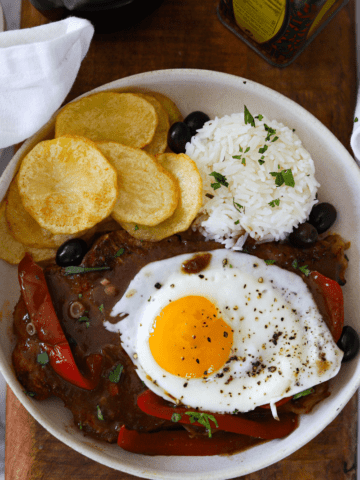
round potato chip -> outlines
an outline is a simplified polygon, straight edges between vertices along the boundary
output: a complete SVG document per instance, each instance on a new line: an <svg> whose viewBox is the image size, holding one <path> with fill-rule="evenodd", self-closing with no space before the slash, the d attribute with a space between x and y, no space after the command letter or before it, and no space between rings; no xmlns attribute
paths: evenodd
<svg viewBox="0 0 360 480"><path fill-rule="evenodd" d="M8 192L5 214L9 229L14 238L21 243L25 245L37 248L56 248L69 239L74 237L74 235L55 235L40 226L24 208L22 202L18 189L17 178L15 178L11 183Z"/></svg>
<svg viewBox="0 0 360 480"><path fill-rule="evenodd" d="M170 125L168 113L166 111L162 106L152 95L144 94L139 94L153 105L156 111L158 118L158 124L153 138L151 142L147 146L143 147L146 152L154 155L159 154L165 152L167 145L167 138Z"/></svg>
<svg viewBox="0 0 360 480"><path fill-rule="evenodd" d="M169 116L170 124L170 126L177 122L181 121L185 120L184 119L180 111L175 103L168 97L158 92L149 92L163 107L167 112Z"/></svg>
<svg viewBox="0 0 360 480"><path fill-rule="evenodd" d="M20 196L24 207L28 212L42 227L54 234L73 234L90 228L108 216L112 210L117 198L117 173L92 141L81 137L65 136L56 139L40 142L24 157L17 177Z"/></svg>
<svg viewBox="0 0 360 480"><path fill-rule="evenodd" d="M135 147L142 148L149 144L154 136L158 121L155 109L151 103L138 95L130 93L101 92L82 98L75 102L67 104L59 113L56 118L55 129L55 138L68 134L86 137L94 141L113 141Z"/></svg>
<svg viewBox="0 0 360 480"><path fill-rule="evenodd" d="M119 181L119 191L117 200L111 215L117 222L133 222L151 226L156 225L171 216L177 206L179 197L179 188L175 179L155 158L142 150L130 147L113 142L99 142L97 146L110 163L117 169Z"/></svg>
<svg viewBox="0 0 360 480"><path fill-rule="evenodd" d="M138 239L150 241L159 241L176 233L184 231L188 229L195 218L202 205L202 182L200 174L193 160L185 154L166 153L157 156L159 163L172 173L179 183L180 191L180 197L178 205L173 215L158 225L153 227L132 223L120 222L121 225L129 234Z"/></svg>
<svg viewBox="0 0 360 480"><path fill-rule="evenodd" d="M5 201L0 206L0 258L13 265L19 264L27 251L31 254L34 260L38 262L53 259L56 255L56 249L38 249L25 246L14 238L9 231L7 222L5 216Z"/></svg>
<svg viewBox="0 0 360 480"><path fill-rule="evenodd" d="M57 249L43 249L28 247L25 246L25 250L32 255L33 260L36 262L41 262L55 259L56 257Z"/></svg>
<svg viewBox="0 0 360 480"><path fill-rule="evenodd" d="M175 122L182 122L184 119L180 111L175 103L168 97L158 92L151 92L155 99L159 101L168 114L171 127ZM164 152L169 153L173 153L171 149L166 145Z"/></svg>

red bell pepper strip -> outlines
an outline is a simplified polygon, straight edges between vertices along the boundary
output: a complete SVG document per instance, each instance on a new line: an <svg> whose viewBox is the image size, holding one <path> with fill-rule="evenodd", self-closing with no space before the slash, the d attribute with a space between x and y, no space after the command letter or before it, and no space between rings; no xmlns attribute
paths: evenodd
<svg viewBox="0 0 360 480"><path fill-rule="evenodd" d="M58 375L70 383L86 390L92 390L97 386L101 373L100 368L102 360L102 355L94 355L92 360L92 374L91 378L85 378L80 372L76 364L69 345L56 314L50 295L42 268L35 263L30 254L26 253L24 257L19 264L18 269L18 274L21 291L31 321L34 325L38 336L43 345L44 350L48 353L50 365Z"/></svg>
<svg viewBox="0 0 360 480"><path fill-rule="evenodd" d="M226 414L214 414L210 412L196 412L199 413L205 413L214 417L217 421L218 427L210 420L210 425L213 430L219 429L227 432L231 432L264 439L270 439L281 438L289 434L296 428L297 424L293 417L286 415L282 421L277 421L271 415L259 422L254 420L246 419L236 415ZM138 396L137 404L143 412L156 417L164 419L171 420L174 413L182 416L177 421L183 424L192 424L190 417L187 413L192 410L184 407L169 407L164 399L158 396L150 390L147 390ZM200 425L196 421L193 425Z"/></svg>
<svg viewBox="0 0 360 480"><path fill-rule="evenodd" d="M167 430L151 433L140 433L133 430L129 430L123 425L119 432L118 441L118 445L125 450L133 453L149 455L165 455L188 456L205 456L232 453L240 450L244 445L244 437L236 434L228 433L224 436L211 438L204 436L199 436L195 438L190 438L188 433L184 430L166 431Z"/></svg>
<svg viewBox="0 0 360 480"><path fill-rule="evenodd" d="M344 321L344 303L342 290L340 285L335 281L328 278L316 271L312 271L307 279L319 294L320 299L322 298L326 314L325 320L335 342L339 340L343 329Z"/></svg>

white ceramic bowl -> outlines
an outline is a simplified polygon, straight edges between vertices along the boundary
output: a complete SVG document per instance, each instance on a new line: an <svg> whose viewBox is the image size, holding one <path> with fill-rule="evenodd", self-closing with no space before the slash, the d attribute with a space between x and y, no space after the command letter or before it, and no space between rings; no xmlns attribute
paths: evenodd
<svg viewBox="0 0 360 480"><path fill-rule="evenodd" d="M315 161L317 178L321 183L319 201L328 200L337 207L338 217L334 229L352 244L348 254L350 260L344 292L346 324L351 325L360 332L358 299L360 288L359 272L360 252L360 172L354 160L331 132L302 107L276 92L249 80L225 74L202 70L184 70L180 69L149 72L122 79L103 86L93 91L135 87L161 92L173 99L184 115L196 110L204 111L211 117L242 111L245 103L251 112L261 113L294 128ZM72 426L72 416L59 400L53 399L39 402L26 396L16 379L11 364L11 355L14 339L12 335L12 311L19 295L16 268L0 261L0 306L2 314L0 325L0 361L1 369L8 383L16 395L29 412L40 424L61 441L88 457L112 468L145 478L178 479L227 479L247 474L264 468L286 457L307 443L326 427L339 413L360 386L360 357L342 366L341 371L333 383L331 396L324 401L308 415L301 417L299 428L285 439L272 441L233 456L197 457L152 457L133 454L124 451L115 445L110 445L86 438ZM29 149L39 141L52 134L53 124L52 120L24 144L11 161L0 180L0 201L5 194L19 161Z"/></svg>

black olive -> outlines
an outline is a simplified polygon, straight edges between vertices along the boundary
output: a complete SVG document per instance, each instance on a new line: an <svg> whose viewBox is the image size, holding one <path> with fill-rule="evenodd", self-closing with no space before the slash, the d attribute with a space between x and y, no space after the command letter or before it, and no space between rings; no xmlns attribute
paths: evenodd
<svg viewBox="0 0 360 480"><path fill-rule="evenodd" d="M340 349L344 352L344 356L341 362L346 362L351 360L358 354L359 350L360 343L359 341L359 337L357 333L353 328L349 326L344 326L341 336L337 344Z"/></svg>
<svg viewBox="0 0 360 480"><path fill-rule="evenodd" d="M191 132L189 127L183 122L175 122L170 128L168 134L168 145L171 150L175 153L185 153L185 147L186 143L190 142L191 138Z"/></svg>
<svg viewBox="0 0 360 480"><path fill-rule="evenodd" d="M317 241L318 237L318 233L315 227L307 223L303 223L293 230L293 231L289 236L289 240L292 245L299 248L305 248L310 247L313 243Z"/></svg>
<svg viewBox="0 0 360 480"><path fill-rule="evenodd" d="M62 267L71 266L76 266L80 264L88 249L87 243L82 239L71 239L65 242L58 248L56 256L56 264Z"/></svg>
<svg viewBox="0 0 360 480"><path fill-rule="evenodd" d="M206 114L200 111L196 111L191 113L185 118L184 123L187 124L190 129L192 137L196 134L198 130L202 128L206 122L210 120L210 117Z"/></svg>
<svg viewBox="0 0 360 480"><path fill-rule="evenodd" d="M315 205L312 209L308 222L316 228L319 234L323 233L331 227L334 223L337 217L337 213L335 207L328 203L324 202Z"/></svg>

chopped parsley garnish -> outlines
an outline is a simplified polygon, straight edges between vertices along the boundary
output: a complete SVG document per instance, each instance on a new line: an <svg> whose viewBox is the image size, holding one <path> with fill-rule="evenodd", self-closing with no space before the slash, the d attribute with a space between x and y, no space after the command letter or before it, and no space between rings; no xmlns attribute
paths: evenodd
<svg viewBox="0 0 360 480"><path fill-rule="evenodd" d="M258 118L260 121L264 118L263 115L260 114L258 115L254 118Z"/></svg>
<svg viewBox="0 0 360 480"><path fill-rule="evenodd" d="M36 393L35 392L27 391L24 390L24 392L27 396L34 397L36 396Z"/></svg>
<svg viewBox="0 0 360 480"><path fill-rule="evenodd" d="M234 197L233 200L233 204L236 210L240 213L242 213L240 209L244 208L243 206L238 203L235 202Z"/></svg>
<svg viewBox="0 0 360 480"><path fill-rule="evenodd" d="M214 195L207 193L206 192L205 196L211 199L215 198L214 197Z"/></svg>
<svg viewBox="0 0 360 480"><path fill-rule="evenodd" d="M137 231L139 229L138 225L135 225L134 230L135 231Z"/></svg>
<svg viewBox="0 0 360 480"><path fill-rule="evenodd" d="M243 157L240 155L233 155L232 157L233 159L242 160L241 163L244 165L246 165L246 161L245 157ZM244 154L247 153L250 149L250 147L247 147L244 153ZM239 146L239 151L242 152L243 152L243 150L241 146Z"/></svg>
<svg viewBox="0 0 360 480"><path fill-rule="evenodd" d="M79 299L81 299L83 295L81 294L83 293L79 293L78 296Z"/></svg>
<svg viewBox="0 0 360 480"><path fill-rule="evenodd" d="M288 170L282 170L282 172L281 172L286 186L294 187L295 185L295 183L293 175L291 169L286 169Z"/></svg>
<svg viewBox="0 0 360 480"><path fill-rule="evenodd" d="M298 268L305 276L309 276L311 272L307 267L308 267L307 265L301 266L298 265L298 261L296 259L292 262L292 266L295 270L296 269Z"/></svg>
<svg viewBox="0 0 360 480"><path fill-rule="evenodd" d="M239 411L240 410L236 409L231 413L234 415L238 413Z"/></svg>
<svg viewBox="0 0 360 480"><path fill-rule="evenodd" d="M79 428L81 431L83 427L82 426L82 422L79 422Z"/></svg>
<svg viewBox="0 0 360 480"><path fill-rule="evenodd" d="M102 313L104 310L104 306L102 303L99 307L99 311Z"/></svg>
<svg viewBox="0 0 360 480"><path fill-rule="evenodd" d="M255 127L255 121L253 117L245 105L244 107L244 120L245 124L249 124L254 127Z"/></svg>
<svg viewBox="0 0 360 480"><path fill-rule="evenodd" d="M275 206L279 206L280 202L280 199L276 199L268 203L270 206L274 208Z"/></svg>
<svg viewBox="0 0 360 480"><path fill-rule="evenodd" d="M358 122L358 117L355 117L354 122Z"/></svg>
<svg viewBox="0 0 360 480"><path fill-rule="evenodd" d="M282 172L270 172L270 173L274 178L275 176L275 183L277 186L281 186L284 182L284 179L282 175Z"/></svg>
<svg viewBox="0 0 360 480"><path fill-rule="evenodd" d="M258 163L261 165L265 163L265 161L261 159L260 159L259 158Z"/></svg>
<svg viewBox="0 0 360 480"><path fill-rule="evenodd" d="M312 388L310 388L308 389L298 393L293 396L293 400L295 400L304 396L306 396L312 393L314 393L314 389Z"/></svg>
<svg viewBox="0 0 360 480"><path fill-rule="evenodd" d="M264 127L265 129L268 133L265 140L270 142L271 136L276 134L276 130L270 127L266 124L264 124Z"/></svg>
<svg viewBox="0 0 360 480"><path fill-rule="evenodd" d="M190 423L198 422L198 423L202 425L207 429L209 438L211 438L212 437L210 421L211 421L215 424L216 428L218 428L218 424L214 416L205 413L197 412L185 412L186 415L189 415L190 419Z"/></svg>
<svg viewBox="0 0 360 480"><path fill-rule="evenodd" d="M273 259L266 259L265 262L267 265L271 265L275 263L277 261Z"/></svg>
<svg viewBox="0 0 360 480"><path fill-rule="evenodd" d="M215 177L216 183L213 183L212 182L211 187L215 190L221 187L221 185L228 187L229 184L228 183L226 177L217 172L214 171L208 175Z"/></svg>
<svg viewBox="0 0 360 480"><path fill-rule="evenodd" d="M89 319L87 316L83 316L79 318L78 321L81 322L85 322L86 328L89 328L90 324Z"/></svg>
<svg viewBox="0 0 360 480"><path fill-rule="evenodd" d="M180 420L182 416L180 413L173 413L172 417L171 418L172 422L177 423L179 420L180 422Z"/></svg>
<svg viewBox="0 0 360 480"><path fill-rule="evenodd" d="M265 153L268 148L267 144L266 146L265 144L262 148L260 148L258 152L262 154L263 153Z"/></svg>
<svg viewBox="0 0 360 480"><path fill-rule="evenodd" d="M42 365L45 365L49 363L49 357L47 353L45 352L43 352L37 355L37 362Z"/></svg>
<svg viewBox="0 0 360 480"><path fill-rule="evenodd" d="M270 172L270 173L274 178L275 176L275 183L278 187L284 184L287 186L293 187L295 186L295 182L291 169L286 169L288 170L283 170L279 172Z"/></svg>
<svg viewBox="0 0 360 480"><path fill-rule="evenodd" d="M310 271L307 267L307 265L305 265L300 267L299 266L299 270L306 276L309 276L310 275Z"/></svg>
<svg viewBox="0 0 360 480"><path fill-rule="evenodd" d="M72 266L67 266L69 267L65 267L65 275L80 274L95 271L109 270L110 268L109 266L97 267L92 267Z"/></svg>
<svg viewBox="0 0 360 480"><path fill-rule="evenodd" d="M118 383L120 379L124 367L120 364L116 366L114 370L110 372L109 376L109 380L114 383Z"/></svg>
<svg viewBox="0 0 360 480"><path fill-rule="evenodd" d="M277 141L279 137L277 136L276 136L270 141L274 142Z"/></svg>
<svg viewBox="0 0 360 480"><path fill-rule="evenodd" d="M120 256L124 253L125 249L124 248L120 248L116 253L114 256L115 258Z"/></svg>
<svg viewBox="0 0 360 480"><path fill-rule="evenodd" d="M97 405L97 418L102 421L104 420L104 418L99 405Z"/></svg>
<svg viewBox="0 0 360 480"><path fill-rule="evenodd" d="M238 225L240 222L240 220L238 220L233 223L236 225Z"/></svg>

